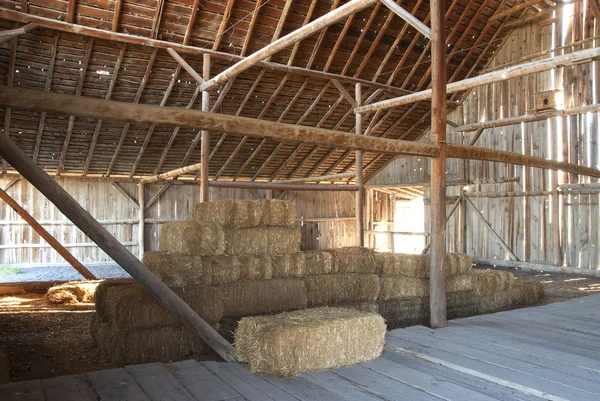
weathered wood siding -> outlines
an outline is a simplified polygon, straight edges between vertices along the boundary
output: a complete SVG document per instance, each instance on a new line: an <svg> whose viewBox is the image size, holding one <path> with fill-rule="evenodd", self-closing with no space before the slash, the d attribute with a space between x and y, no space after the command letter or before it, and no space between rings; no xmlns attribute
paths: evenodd
<svg viewBox="0 0 600 401"><path fill-rule="evenodd" d="M57 182L71 194L80 204L96 218L121 242L137 255L139 251L138 211L135 205L106 181L83 181L57 177ZM47 199L25 180L20 180L6 191L80 260L85 263L110 261L109 257L61 214ZM11 209L4 203L0 201L0 264L45 264L64 263L63 259ZM199 202L200 191L199 186L177 185L168 189L145 213L145 250L157 250L161 224L166 221L190 219L193 205ZM351 217L355 215L354 195L347 192L287 192L283 198L296 203L298 218L329 217ZM355 221L298 223L302 233L304 249L319 249L355 245ZM227 199L253 199L265 197L265 192L236 189L210 189L210 200ZM148 203L160 189L161 185L145 185L145 199ZM137 200L137 184L121 183L121 187ZM0 187L4 188L13 179L1 178Z"/></svg>
<svg viewBox="0 0 600 401"><path fill-rule="evenodd" d="M599 103L600 65L597 61L559 69L472 89L460 109L448 116L450 120L460 125L527 114L536 109L536 93L557 89L563 91L565 108ZM475 145L570 162L600 168L598 137L599 113L591 113L582 116L558 117L535 122L485 130ZM581 1L557 9L558 20L517 27L498 50L488 69L489 70L597 46L600 42L600 28L588 9L584 16ZM471 198L480 211L517 256L522 260L545 262L552 260L552 244L551 226L558 223L551 220L551 196L496 198ZM598 206L599 194L560 196L562 264L587 269L599 269ZM471 186L469 190L492 192L550 191L554 172L499 163L472 161L452 160L448 162L447 179L496 180L506 177L519 177L519 183L487 184ZM429 181L429 159L414 157L402 157L395 160L371 180L368 184L419 183ZM467 251L476 256L505 259L507 253L474 211L467 207ZM457 212L448 223L448 250L457 250L460 234L458 227L459 215ZM453 126L448 125L448 139L450 143L469 144L475 132L456 132ZM571 174L558 173L558 183L588 183L591 179ZM449 187L448 196L459 195L462 186Z"/></svg>

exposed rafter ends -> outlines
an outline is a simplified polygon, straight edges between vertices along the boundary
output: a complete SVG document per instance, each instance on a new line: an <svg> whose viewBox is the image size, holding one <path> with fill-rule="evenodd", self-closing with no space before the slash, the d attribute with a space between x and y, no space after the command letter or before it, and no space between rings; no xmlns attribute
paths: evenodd
<svg viewBox="0 0 600 401"><path fill-rule="evenodd" d="M341 7L329 12L321 17L289 34L273 42L269 45L247 57L222 72L201 86L201 90L209 90L225 82L269 57L287 47L317 32L334 24L342 19L377 3L378 0L352 0Z"/></svg>
<svg viewBox="0 0 600 401"><path fill-rule="evenodd" d="M379 0L397 15L420 32L422 34L426 37L430 39L432 38L432 33L430 28L420 21L409 12L407 11L392 0Z"/></svg>
<svg viewBox="0 0 600 401"><path fill-rule="evenodd" d="M595 58L600 57L600 48L592 48L571 53L564 55L514 66L503 70L488 73L475 77L456 82L451 83L447 85L447 94L456 93L476 87L540 72L564 66L590 61ZM428 89L420 92L366 105L354 110L361 113L386 109L429 99L432 97L432 90Z"/></svg>
<svg viewBox="0 0 600 401"><path fill-rule="evenodd" d="M38 27L38 25L33 23L29 23L29 24L19 28L8 30L0 31L0 43L2 43L12 39L13 38L33 30Z"/></svg>
<svg viewBox="0 0 600 401"><path fill-rule="evenodd" d="M365 136L317 128L278 123L242 117L210 113L189 109L127 103L88 97L46 92L19 87L15 88L0 86L0 106L29 110L65 114L80 117L97 118L152 123L159 125L177 125L183 127L192 127L259 137L266 137L292 141L322 144L343 149L360 149L371 152L395 154L408 154L434 157L439 154L439 147L430 144ZM525 166L556 170L600 178L600 170L574 164L492 149L455 145L448 145L448 157L454 158L493 161Z"/></svg>

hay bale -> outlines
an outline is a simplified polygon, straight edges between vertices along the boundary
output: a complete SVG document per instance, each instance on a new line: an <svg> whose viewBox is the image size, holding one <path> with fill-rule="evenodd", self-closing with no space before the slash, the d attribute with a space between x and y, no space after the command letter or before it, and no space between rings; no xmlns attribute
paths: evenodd
<svg viewBox="0 0 600 401"><path fill-rule="evenodd" d="M417 278L429 278L429 267L426 263L426 259L425 255L390 253L382 253L380 257L382 258L381 274L384 276L403 276Z"/></svg>
<svg viewBox="0 0 600 401"><path fill-rule="evenodd" d="M101 281L93 280L95 281L75 281L53 286L54 287L49 288L45 296L46 302L53 304L89 303L93 301L95 291Z"/></svg>
<svg viewBox="0 0 600 401"><path fill-rule="evenodd" d="M273 277L287 278L300 277L311 275L329 274L334 270L333 261L333 256L331 252L325 251L308 251L306 252L299 252L288 254L283 254L273 255Z"/></svg>
<svg viewBox="0 0 600 401"><path fill-rule="evenodd" d="M461 292L465 292L473 290L473 276L468 274L462 274L460 275L454 275L446 277L446 292L448 293Z"/></svg>
<svg viewBox="0 0 600 401"><path fill-rule="evenodd" d="M107 321L109 318L108 306L107 301L107 294L109 289L116 286L135 284L135 279L114 279L112 280L102 281L96 288L94 295L94 300L96 312L98 315L101 321Z"/></svg>
<svg viewBox="0 0 600 401"><path fill-rule="evenodd" d="M508 291L512 286L514 282L514 275L509 272L493 270L484 270L474 269L468 274L472 277L473 285L473 291L478 295L484 296L491 295L498 292Z"/></svg>
<svg viewBox="0 0 600 401"><path fill-rule="evenodd" d="M381 287L379 298L380 301L386 301L396 299L409 298L428 297L430 285L429 279L400 276L392 276L390 277L381 277L380 281ZM449 293L470 291L473 286L472 276L468 275L446 276L446 292Z"/></svg>
<svg viewBox="0 0 600 401"><path fill-rule="evenodd" d="M540 282L532 280L519 280L514 282L514 292L512 292L511 303L513 305L531 305L536 303L540 301L544 296L544 290L543 286Z"/></svg>
<svg viewBox="0 0 600 401"><path fill-rule="evenodd" d="M349 273L372 274L378 274L380 270L377 255L372 249L360 247L347 247L343 248L339 248L329 251L333 253L334 271L337 273Z"/></svg>
<svg viewBox="0 0 600 401"><path fill-rule="evenodd" d="M150 330L127 332L113 329L105 351L115 364L123 365L140 364L154 362L169 362L186 359L196 354L203 354L210 353L211 349L201 340L197 334L193 333L186 327L175 328L171 327L163 327Z"/></svg>
<svg viewBox="0 0 600 401"><path fill-rule="evenodd" d="M266 254L247 254L243 255L232 256L239 262L240 278L242 280L267 280L273 278L273 264L270 255Z"/></svg>
<svg viewBox="0 0 600 401"><path fill-rule="evenodd" d="M280 312L305 308L307 305L307 298L305 286L303 281L299 279L273 279L254 281L246 280L226 285L222 287L224 300L224 306L223 315L229 317L247 316L268 313Z"/></svg>
<svg viewBox="0 0 600 401"><path fill-rule="evenodd" d="M218 201L197 204L193 206L192 216L195 221L208 221L216 223L223 227L232 228L250 228L262 226L291 226L295 218L295 207L292 202L279 200L222 200Z"/></svg>
<svg viewBox="0 0 600 401"><path fill-rule="evenodd" d="M285 278L304 277L306 274L306 268L307 258L305 253L299 252L294 253L289 253L273 255L272 259L273 267L273 277L278 278Z"/></svg>
<svg viewBox="0 0 600 401"><path fill-rule="evenodd" d="M184 221L179 221L175 222L170 222L162 225L160 234L159 245L159 250L186 254L191 255L216 255L223 254L225 250L225 237L222 228L217 224L210 222Z"/></svg>
<svg viewBox="0 0 600 401"><path fill-rule="evenodd" d="M416 298L411 298L395 299L378 302L379 312L385 321L389 330L406 327L414 325L427 325L429 321L429 297L420 297Z"/></svg>
<svg viewBox="0 0 600 401"><path fill-rule="evenodd" d="M256 373L283 376L291 376L306 372L335 368L375 359L380 355L383 350L386 327L382 317L376 314L341 308L318 308L270 316L249 317L241 320L235 335L237 356L242 361L248 361L250 369Z"/></svg>
<svg viewBox="0 0 600 401"><path fill-rule="evenodd" d="M358 302L356 303L350 303L338 306L341 307L356 310L364 312L377 313L378 315L379 311L378 303L374 302Z"/></svg>
<svg viewBox="0 0 600 401"><path fill-rule="evenodd" d="M373 274L330 274L332 275L310 276L305 278L304 282L306 286L309 307L322 306L335 306L349 303L364 302L374 302L377 300L380 288L378 276Z"/></svg>
<svg viewBox="0 0 600 401"><path fill-rule="evenodd" d="M480 298L474 291L465 291L459 292L447 293L447 319L454 319L468 317L476 315L480 313Z"/></svg>
<svg viewBox="0 0 600 401"><path fill-rule="evenodd" d="M109 290L107 295L108 313L115 329L123 331L132 331L150 329L168 326L177 327L183 327L182 323L155 298L140 285L134 285L114 287ZM209 324L213 324L219 321L223 315L223 296L220 287L197 287L173 288L174 292L178 295Z"/></svg>
<svg viewBox="0 0 600 401"><path fill-rule="evenodd" d="M8 373L10 372L9 361L7 354L5 353L3 349L0 349L0 384L8 383L10 374Z"/></svg>
<svg viewBox="0 0 600 401"><path fill-rule="evenodd" d="M294 228L282 227L255 227L257 228L234 229L226 229L227 254L278 254L299 252L301 244L301 236L300 231Z"/></svg>

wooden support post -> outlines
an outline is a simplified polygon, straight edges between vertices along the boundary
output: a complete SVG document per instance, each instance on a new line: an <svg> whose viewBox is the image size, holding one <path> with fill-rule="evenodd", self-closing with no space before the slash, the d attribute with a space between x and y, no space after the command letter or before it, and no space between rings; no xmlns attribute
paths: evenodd
<svg viewBox="0 0 600 401"><path fill-rule="evenodd" d="M446 303L445 276L446 233L446 157L447 153L446 136L446 82L447 78L445 56L446 45L445 34L445 0L431 0L431 7L432 43L431 49L432 81L432 113L431 142L438 145L440 152L438 156L431 159L431 220L430 295L430 327L435 328L441 328L447 326Z"/></svg>
<svg viewBox="0 0 600 401"><path fill-rule="evenodd" d="M208 183L209 177L210 143L209 130L202 130L201 135L201 166L200 175L201 191L200 202L209 202L209 188ZM211 59L210 54L203 54L203 78L206 80L210 79ZM201 110L208 113L210 105L210 93L207 91L202 91L202 106Z"/></svg>
<svg viewBox="0 0 600 401"><path fill-rule="evenodd" d="M29 158L10 140L6 134L0 134L0 157L4 158L15 169L36 188L50 200L58 209L151 294L161 302L166 308L197 333L201 339L227 361L235 362L235 348L229 343L208 324L191 308L145 266L124 246L117 240L93 217L55 181Z"/></svg>
<svg viewBox="0 0 600 401"><path fill-rule="evenodd" d="M356 236L357 234L356 246L360 247L364 246L364 193L365 193L363 177L363 150L356 150L355 164L356 182L358 189L356 196ZM361 84L355 84L355 101L358 106L362 105L362 91ZM355 133L358 135L362 135L362 116L359 112L355 114L356 120Z"/></svg>
<svg viewBox="0 0 600 401"><path fill-rule="evenodd" d="M139 254L140 261L142 259L145 252L145 187L143 183L138 183L138 202L139 206L138 211L139 224L138 228Z"/></svg>
<svg viewBox="0 0 600 401"><path fill-rule="evenodd" d="M452 207L449 213L447 213L445 224L447 224L450 219L457 209L463 198L462 196L459 196L454 202ZM431 246L431 241L430 243L426 245L421 254L425 254L430 250ZM429 237L430 234L425 235Z"/></svg>
<svg viewBox="0 0 600 401"><path fill-rule="evenodd" d="M562 250L561 241L560 218L560 195L558 191L558 186L557 173L552 171L551 178L552 184L551 207L551 213L552 221L551 225L552 247L552 262L557 266L562 266ZM598 227L591 227L591 229L598 229Z"/></svg>
<svg viewBox="0 0 600 401"><path fill-rule="evenodd" d="M89 280L94 280L97 278L83 265L47 231L36 220L11 197L7 194L4 190L0 189L0 198L3 200L41 236L53 248L76 270L85 278ZM1 136L5 136L3 133Z"/></svg>
<svg viewBox="0 0 600 401"><path fill-rule="evenodd" d="M266 190L265 193L265 198L271 200L269 199L273 199L273 190Z"/></svg>
<svg viewBox="0 0 600 401"><path fill-rule="evenodd" d="M468 228L467 219L467 202L462 195L459 206L459 241L458 252L467 254L467 232Z"/></svg>
<svg viewBox="0 0 600 401"><path fill-rule="evenodd" d="M431 29L399 5L393 0L381 0L381 2L397 15L420 32L424 36L430 39L432 38L432 33Z"/></svg>

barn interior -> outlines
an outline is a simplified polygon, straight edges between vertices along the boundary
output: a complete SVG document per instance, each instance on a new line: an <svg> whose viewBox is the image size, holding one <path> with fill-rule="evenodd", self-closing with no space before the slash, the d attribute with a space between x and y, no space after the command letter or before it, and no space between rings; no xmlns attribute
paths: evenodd
<svg viewBox="0 0 600 401"><path fill-rule="evenodd" d="M600 399L598 324L600 281L599 241L600 115L600 3L596 0L216 0L0 0L0 318L0 388L3 400L50 400L409 399ZM278 366L241 348L248 337L273 345L247 327L286 327L296 316L308 319L272 359L283 358L289 350L303 367ZM358 343L345 345L361 356L376 332L385 337L385 346L363 360L334 363L335 350L307 352L316 343L335 343L332 331L320 339L318 324L336 324ZM354 314L383 318L388 330L366 329Z"/></svg>

